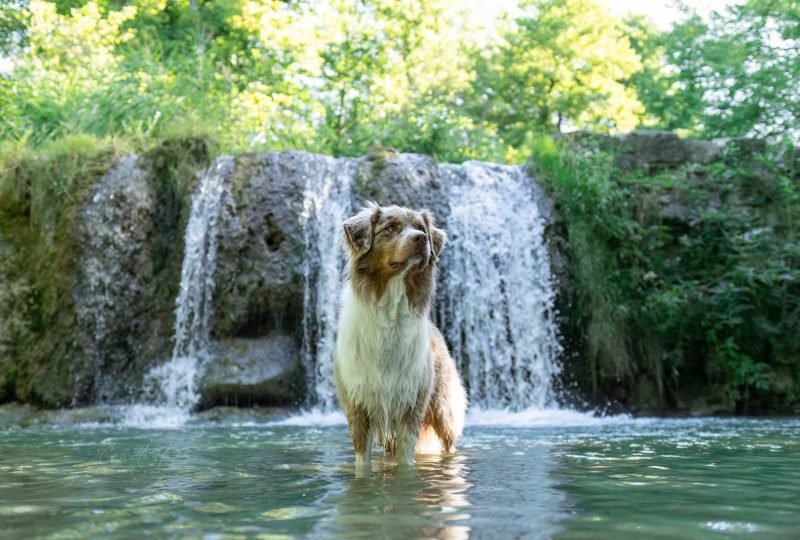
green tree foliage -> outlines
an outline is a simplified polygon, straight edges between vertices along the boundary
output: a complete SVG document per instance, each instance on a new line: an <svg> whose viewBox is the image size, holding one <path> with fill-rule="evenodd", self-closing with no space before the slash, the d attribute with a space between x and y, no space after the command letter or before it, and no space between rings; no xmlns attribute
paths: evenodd
<svg viewBox="0 0 800 540"><path fill-rule="evenodd" d="M36 144L70 133L153 137L170 127L200 126L215 133L230 151L255 148L300 148L339 154L357 154L368 150L376 140L403 149L442 155L458 160L498 150L493 132L458 109L459 94L467 89L473 76L469 52L475 48L475 34L466 11L454 0L413 3L391 0L281 2L276 0L228 0L221 2L177 0L145 0L134 3L103 1L61 2L32 1L20 3L14 16L2 10L3 40L23 44L13 55L15 66L3 82L4 107L0 138L29 139Z"/></svg>
<svg viewBox="0 0 800 540"><path fill-rule="evenodd" d="M639 95L659 128L684 129L693 134L710 137L747 135L800 140L800 6L791 0L750 0L742 4L730 6L725 12L712 14L708 21L694 14L661 36L650 35L638 42L637 50L643 55L656 49L663 54L665 64L661 70L647 70L635 80L637 87L648 89Z"/></svg>
<svg viewBox="0 0 800 540"><path fill-rule="evenodd" d="M167 131L203 129L214 133L227 151L261 148L299 148L346 155L364 152L377 140L401 150L418 151L455 161L468 158L521 159L530 133L577 129L624 133L641 123L706 136L765 135L797 138L800 14L791 0L749 0L707 20L694 15L663 34L640 17L622 21L608 13L597 0L524 0L515 19L505 19L483 32L473 10L461 1L345 0L143 0L135 2L108 0L16 0L0 5L0 61L14 68L0 74L0 138L40 143L73 133L149 139Z"/></svg>
<svg viewBox="0 0 800 540"><path fill-rule="evenodd" d="M516 18L497 45L480 53L477 60L477 76L475 87L478 99L475 105L476 113L497 126L500 134L513 145L520 145L530 131L554 132L566 128L576 128L607 131L629 131L636 126L644 110L633 87L626 85L626 81L641 68L641 60L631 46L620 21L607 12L596 0L531 0L523 4L524 14Z"/></svg>

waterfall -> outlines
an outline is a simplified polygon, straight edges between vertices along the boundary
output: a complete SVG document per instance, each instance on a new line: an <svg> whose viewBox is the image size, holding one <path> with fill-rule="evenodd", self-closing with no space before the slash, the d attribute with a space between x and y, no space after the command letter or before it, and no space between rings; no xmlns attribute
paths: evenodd
<svg viewBox="0 0 800 540"><path fill-rule="evenodd" d="M232 157L222 156L214 161L202 179L193 197L190 216L185 232L184 251L181 273L180 290L176 300L174 338L174 346L170 360L150 371L145 378L145 393L164 405L186 410L198 402L197 383L208 353L210 321L215 284L214 277L218 239L217 226L222 205L229 187L226 183L235 162Z"/></svg>
<svg viewBox="0 0 800 540"><path fill-rule="evenodd" d="M540 210L540 191L522 168L473 162L460 165L443 165L439 167L446 189L450 215L442 216L450 240L440 263L443 269L437 302L444 332L469 388L472 403L482 408L542 408L555 404L551 382L558 369L556 359L560 351L554 315L555 285L544 240L545 219ZM322 172L306 175L302 219L304 234L304 302L302 358L307 375L309 404L327 412L335 408L336 400L332 372L338 302L344 277L341 223L352 213L351 186L355 165L352 160L328 160ZM388 205L405 201L381 201Z"/></svg>
<svg viewBox="0 0 800 540"><path fill-rule="evenodd" d="M442 165L436 168L442 204L439 217L450 239L441 261L442 273L437 304L442 328L469 388L472 403L482 408L542 408L554 403L550 382L557 369L555 360L560 351L553 315L555 291L543 235L546 222L539 208L541 194L522 168L469 162L462 165ZM294 174L302 175L302 207L297 215L302 231L303 302L301 359L306 371L309 406L326 413L336 410L333 368L338 309L344 277L342 222L353 213L352 187L359 168L359 160L308 155ZM208 356L220 212L229 199L234 158L220 157L212 164L195 192L185 235L185 250L175 314L175 339L171 359L145 375L145 387L150 403L169 407L183 422L198 399L198 380ZM400 199L380 202L413 205L421 189L428 189L422 175Z"/></svg>
<svg viewBox="0 0 800 540"><path fill-rule="evenodd" d="M471 404L484 408L542 408L553 404L551 381L557 370L556 359L560 351L553 311L556 292L543 235L545 223L537 203L538 189L521 168L472 162L458 166L442 166L465 181L450 183L448 199L451 211L446 224L449 241L442 257L443 276L438 299L443 329L469 389Z"/></svg>
<svg viewBox="0 0 800 540"><path fill-rule="evenodd" d="M306 175L301 220L303 227L304 255L303 262L304 296L302 359L306 370L309 404L325 412L332 410L337 406L333 376L333 357L335 348L337 309L344 279L343 264L343 241L342 222L351 214L351 181L355 174L356 164L352 159L327 159L321 173Z"/></svg>
<svg viewBox="0 0 800 540"><path fill-rule="evenodd" d="M545 220L540 210L541 192L522 168L473 162L460 165L443 165L439 167L446 189L450 215L442 217L450 240L440 262L443 269L437 302L444 332L469 389L472 404L482 408L542 408L555 404L551 382L558 370L556 359L561 350L554 319L555 284L550 271L550 261L544 241ZM336 336L336 318L343 277L342 223L352 212L350 188L355 166L352 160L329 160L323 172L307 175L301 220L304 228L304 278L303 359L308 381L309 403L325 411L333 410L336 402L333 380L333 355Z"/></svg>

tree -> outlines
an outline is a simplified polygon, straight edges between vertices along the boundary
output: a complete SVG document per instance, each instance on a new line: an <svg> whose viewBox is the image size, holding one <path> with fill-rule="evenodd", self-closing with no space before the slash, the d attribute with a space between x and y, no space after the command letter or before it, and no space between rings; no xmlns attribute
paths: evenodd
<svg viewBox="0 0 800 540"><path fill-rule="evenodd" d="M513 145L520 145L529 131L553 132L569 127L605 131L628 131L636 126L644 110L633 88L626 85L626 81L641 68L640 58L632 48L619 20L611 15L596 0L531 0L523 4L524 14L516 19L498 44L480 53L476 60L477 77L474 87L477 98L472 106L476 115L497 125L500 133Z"/></svg>
<svg viewBox="0 0 800 540"><path fill-rule="evenodd" d="M446 0L412 3L399 0L370 0L359 2L329 2L336 14L323 18L319 96L327 112L324 127L333 153L363 153L377 139L401 149L438 154L444 140L458 138L458 131L470 123L459 117L453 105L459 92L467 88L471 78L469 55L474 38L456 1Z"/></svg>
<svg viewBox="0 0 800 540"><path fill-rule="evenodd" d="M696 85L688 84L679 89L673 83L665 64L666 60L666 37L645 16L635 15L625 19L624 31L630 42L632 47L641 59L642 68L631 76L627 84L636 89L637 97L645 107L646 113L642 119L642 125L659 129L674 129L693 124L695 114L702 109L702 93ZM696 27L689 27L686 31L691 31Z"/></svg>
<svg viewBox="0 0 800 540"><path fill-rule="evenodd" d="M58 14L55 4L38 0L32 0L17 16L25 25L24 36L17 38L26 45L16 52L14 69L9 77L2 80L3 111L0 135L8 135L9 128L17 131L12 136L26 136L33 132L34 138L43 139L59 135L64 128L81 113L96 105L89 98L96 87L112 82L117 75L121 58L115 48L134 36L122 26L136 15L136 7L127 7L107 13L94 2L88 2L82 7L72 9L68 15Z"/></svg>
<svg viewBox="0 0 800 540"><path fill-rule="evenodd" d="M713 137L724 136L762 136L779 138L786 135L795 141L800 140L800 84L800 5L790 0L751 0L743 4L730 6L726 11L713 13L708 21L687 10L688 18L659 38L664 57L664 68L636 81L639 88L653 86L663 88L662 92L639 92L648 111L657 118L659 126L671 129L681 128L698 135Z"/></svg>

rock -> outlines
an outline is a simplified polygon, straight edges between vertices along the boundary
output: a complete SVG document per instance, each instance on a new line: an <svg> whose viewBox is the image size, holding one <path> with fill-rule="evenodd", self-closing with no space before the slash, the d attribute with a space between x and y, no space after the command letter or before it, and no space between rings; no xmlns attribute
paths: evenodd
<svg viewBox="0 0 800 540"><path fill-rule="evenodd" d="M687 151L682 139L672 132L648 131L638 131L629 134L618 136L621 142L620 151L616 157L616 163L624 169L644 169L648 171L653 171L676 167L683 164L687 161Z"/></svg>
<svg viewBox="0 0 800 540"><path fill-rule="evenodd" d="M571 146L585 148L589 151L599 150L615 154L615 163L625 170L642 169L649 173L678 167L688 163L709 164L722 158L731 139L717 139L708 141L679 138L677 134L667 131L657 131L641 130L626 134L613 136L595 133L579 132L558 135L557 138L564 140Z"/></svg>
<svg viewBox="0 0 800 540"><path fill-rule="evenodd" d="M379 149L363 159L335 158L301 152L272 152L237 156L226 183L228 189L218 221L218 237L210 340L216 344L203 386L201 407L230 403L243 404L295 403L303 397L301 347L305 328L312 328L311 349L316 343L313 327L319 323L319 313L303 309L313 298L320 271L310 254L310 235L321 233L304 226L323 197L336 197L346 215L367 200L433 210L438 222L446 227L449 211L446 189L467 179L463 166L437 165L432 158ZM140 392L144 372L171 357L174 302L178 292L184 233L193 188L207 161L207 152L192 141L165 144L145 155L125 157L91 186L75 220L75 244L81 248L74 255L70 311L60 314L61 325L49 358L44 358L29 394L45 405L113 403L135 399ZM0 400L13 398L4 388ZM0 302L7 297L4 279ZM0 367L2 377L13 370ZM60 371L46 369L57 362ZM6 343L0 353L8 357ZM541 211L552 213L551 205ZM0 322L7 326L7 315Z"/></svg>
<svg viewBox="0 0 800 540"><path fill-rule="evenodd" d="M215 280L217 285L214 305L213 334L219 337L262 337L274 330L283 330L298 337L303 307L303 277L304 233L301 220L304 210L304 192L310 179L335 172L336 160L330 157L300 152L271 152L259 154L249 154L237 157L232 180L233 202L223 208L219 226L220 235Z"/></svg>
<svg viewBox="0 0 800 540"><path fill-rule="evenodd" d="M713 141L716 144L723 146L725 158L739 163L744 162L750 162L766 152L767 148L766 140L746 137L733 137L731 138L720 138Z"/></svg>
<svg viewBox="0 0 800 540"><path fill-rule="evenodd" d="M9 328L30 328L24 317L26 291L24 282L7 278L1 267L0 305L12 304L0 316L0 328L4 329L0 350L0 400L30 399L47 406L78 405L99 402L115 403L137 399L145 372L171 356L174 304L178 289L183 248L183 235L193 189L207 162L207 148L195 140L168 142L142 156L127 156L89 186L75 218L74 244L81 247L65 267L73 268L69 309L59 314L59 333L48 333L54 344L36 357L42 359L35 373L26 374L25 393L12 391L15 359L9 354L9 341L20 342ZM304 303L310 299L303 281L315 279L315 269L308 266L309 233L303 226L322 191L320 182L330 181L334 188L352 180L352 190L347 190L347 213L367 200L431 209L444 227L449 215L446 187L467 180L462 167L438 165L431 157L398 153L381 148L362 159L336 158L300 152L272 152L237 156L229 180L230 192L219 219L219 240L210 335L213 342L253 346L276 335L292 342L292 351L282 355L245 354L243 359L261 358L268 366L275 362L279 373L297 373L304 328ZM284 402L297 399L296 388L287 394L281 385L268 399L263 386L275 377L262 375L248 381L229 379L219 401ZM307 322L315 325L313 313ZM541 212L554 213L550 206Z"/></svg>
<svg viewBox="0 0 800 540"><path fill-rule="evenodd" d="M0 404L12 400L14 396L14 347L20 336L27 326L26 307L27 287L19 280L14 275L15 254L13 248L5 242L2 233L0 233Z"/></svg>
<svg viewBox="0 0 800 540"><path fill-rule="evenodd" d="M213 344L212 359L207 362L200 386L201 401L198 409L204 410L215 406L228 405L241 406L298 404L304 397L303 373L299 368L299 352L296 341L291 335L275 332L264 338L251 339L241 338L227 339Z"/></svg>
<svg viewBox="0 0 800 540"><path fill-rule="evenodd" d="M173 330L173 313L183 251L182 231L192 190L208 161L206 141L188 138L168 141L141 156L127 156L93 184L77 220L76 243L82 248L77 255L76 272L72 294L75 312L72 331L73 343L68 353L71 376L75 387L71 401L73 405L102 402L111 403L130 400L138 394L144 372L169 355Z"/></svg>
<svg viewBox="0 0 800 540"><path fill-rule="evenodd" d="M135 359L142 355L141 335L148 333L149 317L141 317L150 311L148 303L151 299L147 293L148 285L154 281L153 270L149 243L153 229L154 194L151 188L147 172L138 156L127 156L96 183L78 225L78 243L82 248L76 283L73 293L76 312L76 331L81 354L73 361L72 370L76 381L78 400L106 401L123 395L136 379Z"/></svg>
<svg viewBox="0 0 800 540"><path fill-rule="evenodd" d="M375 201L382 205L394 204L419 209L430 208L439 222L444 222L449 213L449 206L444 193L444 183L460 180L445 168L439 167L431 157L422 155L387 152L382 155L369 154L360 164L357 178L353 188L354 203L357 207L369 200Z"/></svg>
<svg viewBox="0 0 800 540"><path fill-rule="evenodd" d="M702 164L709 164L719 159L724 151L724 145L717 140L708 141L685 139L681 139L686 150L687 162Z"/></svg>

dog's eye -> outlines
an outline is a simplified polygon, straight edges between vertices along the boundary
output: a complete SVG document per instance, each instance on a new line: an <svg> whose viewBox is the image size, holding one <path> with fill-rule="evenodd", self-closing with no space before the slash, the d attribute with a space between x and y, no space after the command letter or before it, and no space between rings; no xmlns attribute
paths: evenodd
<svg viewBox="0 0 800 540"><path fill-rule="evenodd" d="M394 225L388 225L390 226L386 227L385 231L389 233L392 233L396 231L396 226Z"/></svg>

